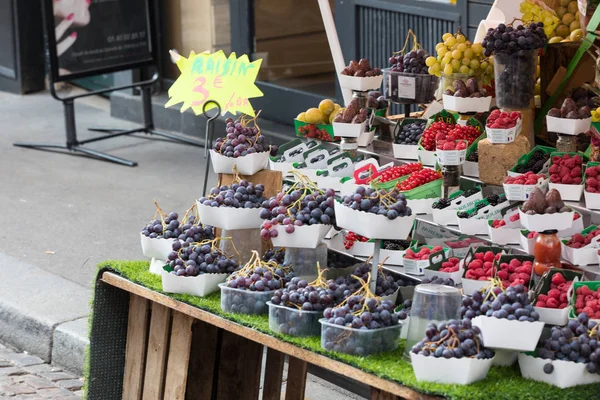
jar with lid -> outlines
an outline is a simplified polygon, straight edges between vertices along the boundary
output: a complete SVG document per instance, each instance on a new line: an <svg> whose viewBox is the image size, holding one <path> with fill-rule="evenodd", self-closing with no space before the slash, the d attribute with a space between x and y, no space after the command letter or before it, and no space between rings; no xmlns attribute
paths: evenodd
<svg viewBox="0 0 600 400"><path fill-rule="evenodd" d="M561 261L561 243L557 235L558 230L548 230L538 233L534 247L534 256L533 273L534 281L537 283L543 274L551 268L562 268Z"/></svg>

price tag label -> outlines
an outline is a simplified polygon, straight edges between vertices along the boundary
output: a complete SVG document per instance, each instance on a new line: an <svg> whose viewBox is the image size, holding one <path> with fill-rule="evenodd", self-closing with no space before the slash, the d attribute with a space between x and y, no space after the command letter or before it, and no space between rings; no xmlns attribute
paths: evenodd
<svg viewBox="0 0 600 400"><path fill-rule="evenodd" d="M455 125L456 121L455 116L446 110L445 109L437 113L433 116L434 121L437 122L444 122L448 124Z"/></svg>
<svg viewBox="0 0 600 400"><path fill-rule="evenodd" d="M414 77L398 76L398 97L408 99L416 99L416 80Z"/></svg>
<svg viewBox="0 0 600 400"><path fill-rule="evenodd" d="M181 113L191 108L197 116L201 114L204 103L209 100L213 100L219 103L222 115L228 112L232 114L242 113L253 116L256 114L248 99L264 96L255 83L262 59L251 62L246 54L238 58L234 52L227 58L222 50L211 54L207 52L198 54L191 52L188 58L176 55L174 57L181 74L168 91L170 99L164 106L169 107L183 102ZM213 103L208 105L207 110L216 107Z"/></svg>

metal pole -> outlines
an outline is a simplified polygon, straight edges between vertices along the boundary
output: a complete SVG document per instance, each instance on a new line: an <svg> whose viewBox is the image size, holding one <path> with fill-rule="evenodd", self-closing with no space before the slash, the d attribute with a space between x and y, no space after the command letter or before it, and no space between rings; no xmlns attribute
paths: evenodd
<svg viewBox="0 0 600 400"><path fill-rule="evenodd" d="M380 256L381 239L374 239L374 246L375 246L372 259L371 278L370 287L370 291L375 295L377 279L378 272L378 268Z"/></svg>

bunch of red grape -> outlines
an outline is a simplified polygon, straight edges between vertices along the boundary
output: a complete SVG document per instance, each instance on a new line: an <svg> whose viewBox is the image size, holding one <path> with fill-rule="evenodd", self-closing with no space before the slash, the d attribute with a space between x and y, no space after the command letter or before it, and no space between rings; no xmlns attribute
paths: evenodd
<svg viewBox="0 0 600 400"><path fill-rule="evenodd" d="M242 290L257 291L261 292L277 290L293 279L294 275L290 267L283 266L279 266L275 269L267 268L260 266L247 271L241 271L235 272L227 278L226 286L230 288Z"/></svg>
<svg viewBox="0 0 600 400"><path fill-rule="evenodd" d="M226 119L226 137L218 137L212 149L226 156L235 158L261 152L270 151L272 156L276 155L278 150L277 146L269 146L268 138L262 134L260 129L256 124L254 119L250 120L243 118L236 122L231 118Z"/></svg>
<svg viewBox="0 0 600 400"><path fill-rule="evenodd" d="M214 241L205 241L181 248L177 251L172 251L168 256L168 260L170 267L174 270L170 273L180 276L195 276L207 273L232 273L237 269L238 265L237 261L232 258L227 256L214 245Z"/></svg>
<svg viewBox="0 0 600 400"><path fill-rule="evenodd" d="M215 207L252 208L259 208L266 199L263 197L264 187L261 183L256 185L244 179L237 183L232 183L230 186L224 185L220 187L211 188L208 196L198 199L198 202L206 206Z"/></svg>

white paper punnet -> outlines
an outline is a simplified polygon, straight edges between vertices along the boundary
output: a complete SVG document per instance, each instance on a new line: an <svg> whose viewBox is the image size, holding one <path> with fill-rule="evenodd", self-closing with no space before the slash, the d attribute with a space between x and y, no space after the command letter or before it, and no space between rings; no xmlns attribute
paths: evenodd
<svg viewBox="0 0 600 400"><path fill-rule="evenodd" d="M200 219L204 224L228 230L245 229L253 229L260 228L263 221L259 216L260 208L248 208L220 207L215 207L207 206L197 202L197 207Z"/></svg>
<svg viewBox="0 0 600 400"><path fill-rule="evenodd" d="M467 149L466 148L461 150L442 150L438 149L436 150L437 156L437 161L440 165L449 166L456 166L461 165L465 162Z"/></svg>
<svg viewBox="0 0 600 400"><path fill-rule="evenodd" d="M366 124L366 120L362 123L348 123L334 122L332 123L335 137L343 137L358 138L365 130Z"/></svg>
<svg viewBox="0 0 600 400"><path fill-rule="evenodd" d="M488 219L464 218L458 218L458 223L459 229L462 233L466 235L470 235L487 234L488 232L487 223Z"/></svg>
<svg viewBox="0 0 600 400"><path fill-rule="evenodd" d="M359 147L366 147L370 145L373 142L375 134L375 130L374 129L368 132L362 132L358 138L357 139L357 143Z"/></svg>
<svg viewBox="0 0 600 400"><path fill-rule="evenodd" d="M500 318L482 316L478 316L472 320L472 325L480 327L485 346L490 348L519 351L533 351L536 347L544 326L544 322L538 321L534 322L511 320Z"/></svg>
<svg viewBox="0 0 600 400"><path fill-rule="evenodd" d="M512 143L521 132L522 124L522 118L519 118L515 127L504 129L490 128L486 126L486 134L488 139L491 144L503 144Z"/></svg>
<svg viewBox="0 0 600 400"><path fill-rule="evenodd" d="M600 209L600 193L592 193L585 191L584 192L584 196L585 200L586 208L590 209L594 209L596 210Z"/></svg>
<svg viewBox="0 0 600 400"><path fill-rule="evenodd" d="M431 214L433 209L432 205L441 198L428 198L426 199L407 199L407 206L411 208L412 212L418 214Z"/></svg>
<svg viewBox="0 0 600 400"><path fill-rule="evenodd" d="M492 242L496 244L502 245L511 244L520 244L520 228L507 228L503 227L497 228L493 228L488 222L488 233Z"/></svg>
<svg viewBox="0 0 600 400"><path fill-rule="evenodd" d="M210 294L218 290L218 284L225 282L226 279L229 274L224 273L214 274L204 274L193 277L179 276L170 273L164 270L161 272L163 292L170 293L188 294L202 297Z"/></svg>
<svg viewBox="0 0 600 400"><path fill-rule="evenodd" d="M217 173L222 173L231 174L234 166L236 166L239 174L246 175L253 175L259 171L267 168L269 160L269 151L249 154L245 156L241 156L236 158L224 156L213 150L210 150L211 160L214 172Z"/></svg>
<svg viewBox="0 0 600 400"><path fill-rule="evenodd" d="M596 264L598 263L597 250L598 252L598 242L593 242L584 247L580 248L573 248L564 244L561 240L561 256L572 264L582 266Z"/></svg>
<svg viewBox="0 0 600 400"><path fill-rule="evenodd" d="M560 388L564 388L600 382L600 375L596 373L592 374L587 371L586 364L560 360L550 360L534 357L523 353L519 353L518 358L521 375L525 378L547 383ZM550 363L554 366L554 371L550 374L546 374L543 370L544 365Z"/></svg>
<svg viewBox="0 0 600 400"><path fill-rule="evenodd" d="M553 309L542 307L534 307L535 311L537 311L540 317L539 320L547 324L551 325L555 325L562 326L567 324L569 319L569 314L570 308L568 306L562 309Z"/></svg>
<svg viewBox="0 0 600 400"><path fill-rule="evenodd" d="M393 220L388 219L386 216L354 210L336 201L335 204L335 212L337 225L365 237L372 238L394 240L405 240L408 236L412 228L416 215L414 212L411 216L403 217L399 217Z"/></svg>
<svg viewBox="0 0 600 400"><path fill-rule="evenodd" d="M477 112L485 112L489 111L492 99L491 95L487 97L473 98L466 98L456 97L449 95L443 94L443 105L445 109L458 112L458 113Z"/></svg>
<svg viewBox="0 0 600 400"><path fill-rule="evenodd" d="M479 178L479 167L478 162L468 161L468 160L464 162L463 167L463 175L471 177L474 177Z"/></svg>
<svg viewBox="0 0 600 400"><path fill-rule="evenodd" d="M294 170L294 167L292 162L277 162L270 160L269 161L269 169L271 170L278 171L282 172L283 176L287 176L285 175L290 171Z"/></svg>
<svg viewBox="0 0 600 400"><path fill-rule="evenodd" d="M520 237L520 242L521 246L525 252L531 255L533 255L534 246L535 244L536 238L528 239L527 236L526 236L521 233L519 233Z"/></svg>
<svg viewBox="0 0 600 400"><path fill-rule="evenodd" d="M520 221L524 228L531 231L541 232L546 230L562 228L569 228L572 226L573 222L574 211L551 214L542 214L528 215L519 208Z"/></svg>
<svg viewBox="0 0 600 400"><path fill-rule="evenodd" d="M176 239L150 238L140 233L142 251L144 256L151 258L155 258L161 260L166 260L169 254L172 250L172 245Z"/></svg>
<svg viewBox="0 0 600 400"><path fill-rule="evenodd" d="M163 268L167 263L168 262L163 259L151 258L149 272L156 275L161 275L163 270Z"/></svg>
<svg viewBox="0 0 600 400"><path fill-rule="evenodd" d="M497 366L510 366L514 364L517 360L518 352L513 351L499 350L495 350L495 355L493 360L492 365Z"/></svg>
<svg viewBox="0 0 600 400"><path fill-rule="evenodd" d="M383 75L381 75L370 77L359 77L344 75L339 72L338 78L341 88L353 90L358 91L365 91L379 89L381 86L383 79Z"/></svg>
<svg viewBox="0 0 600 400"><path fill-rule="evenodd" d="M549 189L556 189L560 193L562 201L579 201L583 193L584 185L582 184L578 185L574 184L563 184L549 183Z"/></svg>
<svg viewBox="0 0 600 400"><path fill-rule="evenodd" d="M394 158L399 159L418 160L418 145L409 145L399 144L393 143L393 150Z"/></svg>
<svg viewBox="0 0 600 400"><path fill-rule="evenodd" d="M432 213L433 221L437 224L446 226L451 225L458 225L458 219L456 213L456 209L443 208L445 209L431 209Z"/></svg>
<svg viewBox="0 0 600 400"><path fill-rule="evenodd" d="M450 384L454 384L467 385L485 379L494 359L456 358L450 358L450 359L419 355L411 352L411 362L417 381L423 381Z"/></svg>
<svg viewBox="0 0 600 400"><path fill-rule="evenodd" d="M436 276L440 278L447 279L449 278L453 280L456 286L460 284L462 279L463 270L461 269L455 272L444 272L433 270L428 267L423 269L423 273L426 278L432 278Z"/></svg>
<svg viewBox="0 0 600 400"><path fill-rule="evenodd" d="M571 119L546 116L547 131L569 135L577 135L581 133L586 132L590 129L592 121L591 117L583 119Z"/></svg>
<svg viewBox="0 0 600 400"><path fill-rule="evenodd" d="M421 149L418 149L417 152L418 159L423 165L428 166L435 166L437 162L437 155L435 151L429 151Z"/></svg>
<svg viewBox="0 0 600 400"><path fill-rule="evenodd" d="M277 230L278 236L271 239L273 246L278 247L305 248L315 249L322 241L331 228L331 225L319 224L314 225L295 226L295 231L290 234L285 231L285 226L281 225L275 225L273 228Z"/></svg>
<svg viewBox="0 0 600 400"><path fill-rule="evenodd" d="M470 296L476 291L478 291L486 287L490 284L490 280L474 280L461 277L461 281L463 289L463 294Z"/></svg>

